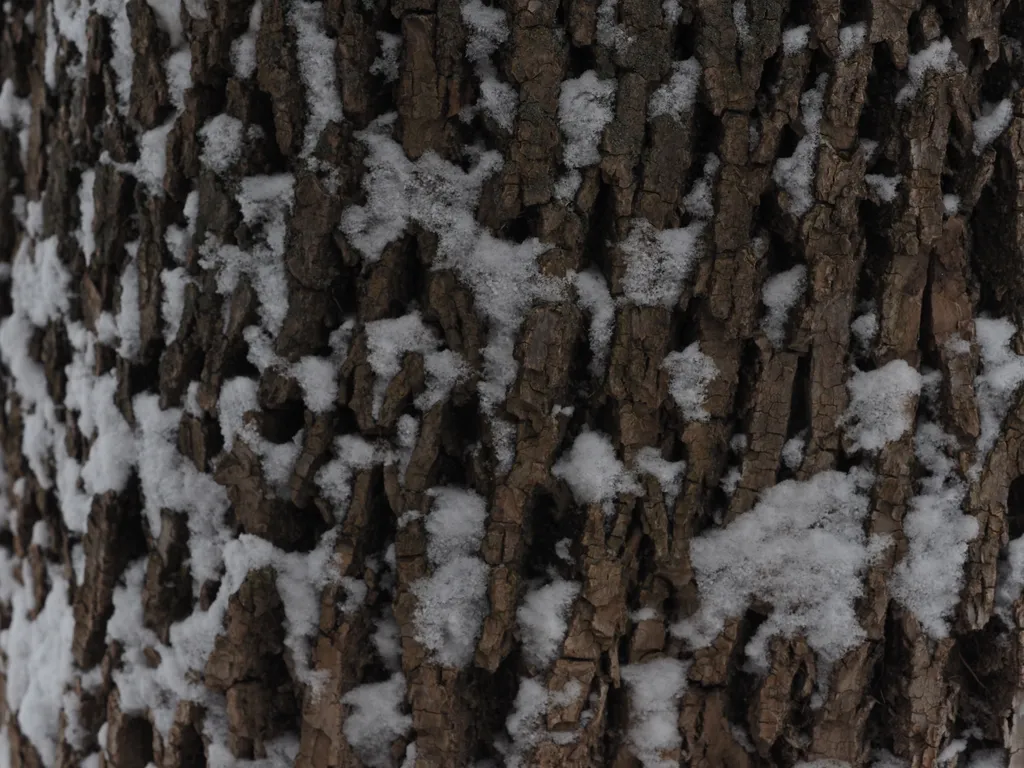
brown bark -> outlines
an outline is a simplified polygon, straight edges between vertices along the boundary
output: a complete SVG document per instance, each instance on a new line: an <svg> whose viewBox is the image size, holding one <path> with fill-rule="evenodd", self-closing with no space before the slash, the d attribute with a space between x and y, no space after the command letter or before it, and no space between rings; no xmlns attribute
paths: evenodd
<svg viewBox="0 0 1024 768"><path fill-rule="evenodd" d="M1024 319L1024 9L1019 0L682 0L510 0L475 11L505 18L482 32L457 0L261 0L195 0L114 4L11 0L0 15L0 262L4 263L0 440L7 479L0 545L0 620L32 642L6 652L0 713L12 765L127 768L243 765L447 767L498 764L542 766L964 766L987 754L999 765L1023 766L1024 611L1007 544L1021 535L1018 478L1024 475L1024 399L1013 389L988 445L977 317ZM767 637L764 669L746 657L782 596L749 598L704 646L676 626L706 609L709 591L690 546L761 512L766 490L860 467L872 473L861 527L875 554L857 573L856 633L832 659L805 629ZM900 361L931 376L905 403L909 424L942 428L966 526L958 599L941 633L895 587L914 543L906 523L931 469L915 446L915 426L866 450L850 417L852 376ZM608 497L583 499L558 468L585 431L605 433L628 474ZM480 587L483 616L454 614L442 645L470 627L464 660L445 658L425 633L432 584L461 562L451 589ZM576 581L553 658L534 658L522 623L523 604L541 582ZM565 82L590 73L613 88L590 162L572 163L572 127L600 110L564 119ZM381 222L351 218L374 204L364 183L383 163L405 164L406 182L375 181L395 206L425 199L430 214L408 214L375 253L358 239ZM439 488L471 491L487 511L479 536L438 554ZM695 342L714 369L695 415L675 402L670 359ZM682 661L686 674L659 715L631 694L631 674L660 658ZM670 257L638 293L636 268L685 228L699 229L689 270L674 284ZM694 56L702 71L694 103L655 111L652 98ZM773 276L802 265L806 278L788 314L772 320L764 287ZM382 377L378 331L414 312L421 328ZM59 708L33 707L18 666L57 669ZM778 171L802 145L810 164L805 188ZM637 730L660 716L671 734L650 751ZM438 385L440 349L463 361L451 387ZM495 385L503 333L513 348L514 376ZM870 301L878 331L866 342L850 329ZM585 269L611 292L605 306L585 292ZM983 133L994 103L1010 108L994 137ZM941 66L922 66L921 52L949 44ZM67 657L29 664L33 642ZM81 191L90 184L95 216L83 221ZM529 692L547 697L524 727ZM369 695L393 698L379 713L360 703ZM650 460L683 475L659 481ZM24 260L43 277L29 292ZM486 253L474 244L491 235L503 243ZM507 309L511 294L530 297L521 311ZM253 184L286 183L264 199ZM66 638L47 615L68 619ZM39 267L46 251L62 269Z"/></svg>

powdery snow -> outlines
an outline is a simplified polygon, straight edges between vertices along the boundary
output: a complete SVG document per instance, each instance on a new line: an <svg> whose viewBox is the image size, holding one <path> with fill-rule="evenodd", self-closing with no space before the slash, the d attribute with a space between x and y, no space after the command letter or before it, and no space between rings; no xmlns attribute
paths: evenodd
<svg viewBox="0 0 1024 768"><path fill-rule="evenodd" d="M983 107L982 115L973 122L974 139L974 153L979 154L1005 131L1013 116L1013 108L1011 99L1006 98L995 104L986 103Z"/></svg>
<svg viewBox="0 0 1024 768"><path fill-rule="evenodd" d="M570 450L561 457L552 467L552 475L565 481L572 491L576 502L581 505L604 504L607 512L612 512L611 502L620 494L627 493L637 494L641 491L635 479L618 458L610 438L601 432L584 431L577 436Z"/></svg>
<svg viewBox="0 0 1024 768"><path fill-rule="evenodd" d="M866 174L864 178L865 182L874 194L883 202L892 202L896 197L899 185L902 180L901 176L894 176L890 177L879 174Z"/></svg>
<svg viewBox="0 0 1024 768"><path fill-rule="evenodd" d="M515 339L526 312L535 301L561 296L560 282L540 275L536 258L548 248L533 237L519 244L497 239L475 221L474 212L484 180L501 167L500 154L490 151L477 153L468 172L428 151L416 162L409 161L401 147L386 134L395 117L391 115L376 121L369 129L356 135L369 149L363 185L368 197L365 205L348 207L342 214L341 228L348 240L370 263L379 259L385 247L402 236L409 224L416 223L438 236L438 255L433 268L454 270L473 292L474 300L488 324L488 342L483 351L484 375L478 385L484 412L491 415L503 399L519 368L514 356Z"/></svg>
<svg viewBox="0 0 1024 768"><path fill-rule="evenodd" d="M334 439L335 458L329 461L317 472L316 481L325 499L334 505L334 517L337 522L343 521L351 498L353 476L356 471L369 469L384 461L386 457L376 448L358 435L341 435Z"/></svg>
<svg viewBox="0 0 1024 768"><path fill-rule="evenodd" d="M636 455L635 464L637 469L656 478L660 484L665 497L665 504L671 509L682 488L683 477L687 464L683 461L672 462L663 458L659 450L649 446L640 449Z"/></svg>
<svg viewBox="0 0 1024 768"><path fill-rule="evenodd" d="M654 91L650 98L648 106L648 118L652 119L667 114L679 122L683 115L691 111L696 99L702 73L699 61L695 58L673 62L669 80Z"/></svg>
<svg viewBox="0 0 1024 768"><path fill-rule="evenodd" d="M775 275L765 281L762 290L762 301L767 311L762 321L762 329L775 347L781 347L785 341L786 324L793 308L802 298L806 288L807 269L805 265L796 265L790 269Z"/></svg>
<svg viewBox="0 0 1024 768"><path fill-rule="evenodd" d="M710 416L703 406L707 396L708 387L719 376L719 371L712 358L701 352L699 342L693 342L683 350L669 353L660 366L667 372L669 379L669 392L684 418L689 421L706 421Z"/></svg>
<svg viewBox="0 0 1024 768"><path fill-rule="evenodd" d="M402 41L402 36L381 31L376 34L380 47L380 52L378 56L372 63L370 69L371 74L381 77L387 84L398 80Z"/></svg>
<svg viewBox="0 0 1024 768"><path fill-rule="evenodd" d="M513 129L518 103L518 92L511 84L498 79L498 71L492 60L492 56L507 39L509 32L505 11L498 7L487 6L478 0L470 0L461 5L461 15L469 33L466 49L467 56L474 65L475 72L480 82L480 93L476 108L482 110L507 132ZM465 115L471 116L473 109L469 109Z"/></svg>
<svg viewBox="0 0 1024 768"><path fill-rule="evenodd" d="M527 592L517 612L517 620L522 640L524 656L529 663L538 667L546 667L557 658L567 632L569 614L573 603L582 588L578 582L556 579L549 583Z"/></svg>
<svg viewBox="0 0 1024 768"><path fill-rule="evenodd" d="M627 259L626 271L622 281L623 296L628 301L641 306L656 306L673 307L678 300L685 282L690 275L697 261L699 237L703 227L702 222L694 222L683 228L657 230L645 219L634 219L629 235L618 246Z"/></svg>
<svg viewBox="0 0 1024 768"><path fill-rule="evenodd" d="M783 31L782 42L784 54L788 56L794 55L806 49L809 45L811 29L809 25L801 25Z"/></svg>
<svg viewBox="0 0 1024 768"><path fill-rule="evenodd" d="M200 131L203 148L201 155L201 161L212 170L219 174L224 174L240 159L242 151L243 133L243 125L241 121L226 114L221 114L209 119Z"/></svg>
<svg viewBox="0 0 1024 768"><path fill-rule="evenodd" d="M977 520L961 511L967 488L957 475L954 457L958 448L956 439L945 433L936 424L926 423L919 428L915 440L915 455L928 474L921 480L920 492L910 501L910 510L904 519L903 528L908 540L908 551L896 567L892 584L892 596L913 613L932 637L938 639L948 636L948 623L959 600L968 544L980 532Z"/></svg>
<svg viewBox="0 0 1024 768"><path fill-rule="evenodd" d="M56 761L60 714L63 708L63 694L75 671L71 648L75 624L74 613L69 601L68 585L55 568L49 570L50 589L38 615L30 619L30 615L37 607L32 597L31 571L25 567L21 574L28 575L29 583L5 596L11 602L11 621L9 627L0 633L0 646L5 656L6 700L10 713L15 713L19 729L37 750L44 765L54 765Z"/></svg>
<svg viewBox="0 0 1024 768"><path fill-rule="evenodd" d="M428 534L427 555L433 566L432 574L415 581L410 589L418 601L413 617L417 638L440 664L452 667L462 667L470 664L488 604L487 595L488 567L477 554L484 533L485 501L472 491L454 488L434 488L429 493L434 499L431 514L427 517L426 528Z"/></svg>
<svg viewBox="0 0 1024 768"><path fill-rule="evenodd" d="M678 759L672 759L673 752L682 746L682 737L679 731L679 702L687 687L686 673L689 665L677 659L662 657L650 661L622 666L621 675L629 691L630 714L628 735L633 752L645 768L668 768L679 765Z"/></svg>
<svg viewBox="0 0 1024 768"><path fill-rule="evenodd" d="M702 603L697 613L673 626L673 632L697 648L711 644L728 619L741 616L753 599L771 603L772 611L746 647L747 654L754 666L762 672L768 670L768 642L773 635L802 635L825 663L834 662L863 639L866 633L857 621L854 603L862 592L862 575L885 540L867 538L863 523L868 511L868 493L874 478L864 470L856 469L846 474L828 470L802 482L787 480L766 490L755 507L724 528L715 529L691 541L690 552Z"/></svg>
<svg viewBox="0 0 1024 768"><path fill-rule="evenodd" d="M591 354L589 369L593 375L600 376L604 374L610 349L615 320L615 306L607 285L602 274L596 270L592 269L576 274L574 280L577 294L580 303L590 316L590 329L589 334Z"/></svg>
<svg viewBox="0 0 1024 768"><path fill-rule="evenodd" d="M903 360L897 359L874 371L856 371L846 384L850 395L848 408L840 420L846 436L854 450L877 451L889 443L900 439L913 425L915 403L923 384L922 375Z"/></svg>
<svg viewBox="0 0 1024 768"><path fill-rule="evenodd" d="M592 69L577 78L564 80L561 85L558 114L561 131L565 138L563 162L568 169L579 169L600 162L598 147L605 126L613 120L616 84L614 80L601 80Z"/></svg>
<svg viewBox="0 0 1024 768"><path fill-rule="evenodd" d="M909 83L900 90L896 97L897 104L903 103L915 97L929 72L941 73L948 71L959 64L959 60L952 48L951 42L947 37L931 42L923 51L910 55L907 68Z"/></svg>
<svg viewBox="0 0 1024 768"><path fill-rule="evenodd" d="M288 19L296 33L296 54L307 97L306 122L302 153L305 157L313 153L323 129L331 122L340 123L343 119L341 100L336 81L336 69L334 65L335 40L327 36L324 26L324 3L305 0L293 0L288 10Z"/></svg>
<svg viewBox="0 0 1024 768"><path fill-rule="evenodd" d="M974 379L981 424L981 433L977 441L975 463L971 476L977 476L986 457L996 442L1003 419L1012 404L1014 395L1024 380L1024 356L1018 355L1009 347L1017 329L1009 320L979 317L975 321L975 328L982 364L982 372Z"/></svg>
<svg viewBox="0 0 1024 768"><path fill-rule="evenodd" d="M397 671L387 681L360 685L346 693L340 701L351 708L344 722L343 731L347 740L364 764L373 768L391 768L392 764L390 753L391 744L412 727L412 716L402 712L406 691L405 677Z"/></svg>
<svg viewBox="0 0 1024 768"><path fill-rule="evenodd" d="M842 27L839 31L840 45L839 50L840 60L847 59L863 47L867 36L867 27L865 23L861 22Z"/></svg>
<svg viewBox="0 0 1024 768"><path fill-rule="evenodd" d="M822 116L824 96L828 81L827 75L822 74L817 80L814 88L803 93L800 101L801 117L804 133L791 157L777 159L771 178L786 192L788 198L785 203L786 210L797 216L801 216L809 211L813 203L813 188L814 171L820 139L820 123Z"/></svg>

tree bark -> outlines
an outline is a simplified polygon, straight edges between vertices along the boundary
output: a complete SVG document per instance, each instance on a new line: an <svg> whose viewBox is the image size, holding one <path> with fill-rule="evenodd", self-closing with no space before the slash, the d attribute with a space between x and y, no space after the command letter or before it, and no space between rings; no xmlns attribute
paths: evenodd
<svg viewBox="0 0 1024 768"><path fill-rule="evenodd" d="M0 507L0 647L4 658L0 765L121 768L441 766L1023 766L1024 518L1024 334L1024 8L1018 0L680 0L384 1L324 0L11 0L3 6L0 46L0 342L4 500Z"/></svg>

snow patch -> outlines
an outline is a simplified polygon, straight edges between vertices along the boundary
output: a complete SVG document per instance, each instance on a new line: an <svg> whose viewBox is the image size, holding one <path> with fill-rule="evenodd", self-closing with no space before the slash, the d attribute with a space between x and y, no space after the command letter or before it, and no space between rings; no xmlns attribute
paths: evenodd
<svg viewBox="0 0 1024 768"><path fill-rule="evenodd" d="M768 311L762 321L762 328L768 338L775 347L781 347L785 341L786 325L791 311L804 295L807 281L807 269L805 265L797 265L788 270L777 274L765 281L762 290L762 301Z"/></svg>
<svg viewBox="0 0 1024 768"><path fill-rule="evenodd" d="M702 74L700 63L694 56L686 60L673 62L669 80L654 91L649 100L648 107L648 118L652 119L663 115L667 115L680 122L684 115L691 111L695 102ZM745 8L741 2L736 4Z"/></svg>
<svg viewBox="0 0 1024 768"><path fill-rule="evenodd" d="M768 641L775 635L802 635L825 662L834 662L866 636L856 617L854 604L862 591L862 575L885 541L879 537L869 540L862 526L869 507L868 493L874 478L864 470L856 469L847 474L828 470L802 482L787 480L766 490L755 507L724 528L716 529L691 541L690 551L701 600L699 612L673 626L673 632L695 647L705 647L713 641L728 619L740 616L753 599L771 603L773 610L748 644L746 653L758 671L768 671Z"/></svg>
<svg viewBox="0 0 1024 768"><path fill-rule="evenodd" d="M630 714L628 735L634 754L645 768L667 768L679 762L671 759L671 753L682 746L682 738L678 725L680 700L687 687L686 675L689 665L677 659L662 657L651 661L623 666L621 670L621 676L629 691Z"/></svg>
<svg viewBox="0 0 1024 768"><path fill-rule="evenodd" d="M570 450L552 466L552 475L565 481L570 488L577 503L582 505L603 504L607 514L612 512L611 502L620 494L639 494L641 490L635 479L618 458L610 437L601 432L584 431L577 436Z"/></svg>
<svg viewBox="0 0 1024 768"><path fill-rule="evenodd" d="M851 398L847 409L838 422L844 429L853 450L878 451L889 443L900 439L913 425L913 408L924 384L920 373L903 360L897 359L874 371L856 371L846 384Z"/></svg>
<svg viewBox="0 0 1024 768"><path fill-rule="evenodd" d="M820 123L823 112L823 104L828 78L823 74L817 80L814 88L803 93L800 100L801 117L804 133L791 157L778 159L773 170L772 178L789 197L785 202L786 210L796 216L801 216L809 211L813 203L813 188L814 170L821 138L820 131Z"/></svg>
<svg viewBox="0 0 1024 768"><path fill-rule="evenodd" d="M527 592L517 612L517 620L522 639L524 655L529 663L538 667L547 667L557 658L567 632L569 614L573 603L582 588L578 582L556 579L550 583Z"/></svg>
<svg viewBox="0 0 1024 768"><path fill-rule="evenodd" d="M908 551L896 567L892 586L893 597L916 616L924 628L934 639L948 637L950 617L959 601L963 570L969 542L979 534L977 519L962 512L962 506L967 490L966 485L956 476L956 462L952 457L958 449L957 440L934 423L921 424L915 439L915 455L928 474L921 481L921 491L911 500L910 509L904 520L904 530L908 538Z"/></svg>
<svg viewBox="0 0 1024 768"><path fill-rule="evenodd" d="M708 387L719 376L719 371L712 358L701 352L699 342L694 342L683 350L669 353L660 366L666 371L669 377L669 392L684 418L689 421L707 421L710 416L703 406L707 396Z"/></svg>

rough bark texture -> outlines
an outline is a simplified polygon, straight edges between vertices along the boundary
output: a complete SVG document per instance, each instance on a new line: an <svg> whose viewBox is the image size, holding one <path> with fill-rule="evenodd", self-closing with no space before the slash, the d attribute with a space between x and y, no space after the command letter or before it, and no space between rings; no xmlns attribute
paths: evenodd
<svg viewBox="0 0 1024 768"><path fill-rule="evenodd" d="M443 767L491 765L781 767L822 760L862 765L963 766L988 749L1001 764L1024 765L1024 724L1016 717L1024 674L1024 602L998 603L1009 541L1023 532L1024 400L1014 394L990 450L982 450L975 319L984 314L1024 322L1024 8L1018 0L682 0L512 0L496 3L506 27L482 58L457 0L263 0L255 26L249 0L127 1L126 13L54 0L10 0L0 16L0 253L4 326L1 437L7 481L0 587L2 626L33 621L58 584L74 625L64 644L71 672L47 749L31 724L24 691L0 700L11 765L126 768L246 765ZM828 664L800 632L769 639L766 670L747 666L744 650L773 607L761 599L728 620L712 644L699 648L670 630L701 607L690 542L755 512L763 490L857 465L872 471L865 533L890 536L862 572L856 618L864 633ZM494 377L484 350L501 330L489 309L511 285L487 298L453 262L435 225L413 218L372 258L344 231L345 214L368 201L362 181L382 129L412 162L475 165L468 146L501 154L470 207L480 227L512 245L498 259L518 260L536 237L537 274L557 287L510 284L533 299L512 328L516 374L496 396L481 394ZM963 512L978 524L966 547L959 599L943 637L893 597L893 574L909 551L904 522L925 474L911 428L871 452L851 440L848 380L897 360L938 373L931 421L950 435ZM428 554L437 487L470 488L486 500L486 524L473 554L486 568L485 612L466 664L446 664L425 645L416 621L424 580L444 566ZM267 321L267 272L245 266L229 284L213 251L230 246L254 264L274 212L252 216L239 192L245 178L284 175L282 253L286 311ZM631 232L648 232L638 251L656 251L655 232L702 225L689 274L667 303L630 294ZM591 72L615 86L611 119L600 128L596 162L569 167L559 109L563 81ZM552 469L585 429L606 433L635 482L608 499L583 504ZM662 658L686 663L666 721L680 733L646 756L635 728L651 717L630 695L623 668ZM578 582L554 660L538 664L525 653L517 613L527 592L552 577ZM156 509L143 465L145 431L162 408L175 483L210 481L197 493L224 496L212 522L165 490ZM206 649L157 708L133 688L191 639L175 626L211 610L222 619ZM67 302L52 311L19 307L19 259L46 244L68 277ZM128 430L102 446L71 396L83 343L94 380L111 377L110 400ZM675 404L665 357L694 343L715 364L698 419ZM367 747L346 726L358 708L350 692L397 680L397 703L374 719L398 718L403 727ZM436 343L399 348L391 376L382 380L367 327L417 311ZM320 618L303 633L310 658L296 652L288 563L307 563ZM803 264L806 286L777 331L763 321L765 280ZM695 100L676 114L652 114L650 98L692 56L703 70ZM104 489L86 485L89 455L134 440L126 477ZM599 319L572 275L590 269L610 287L608 350L592 342ZM805 140L813 166L806 205L772 171ZM432 380L430 356L441 343L464 361L463 376L439 398L422 399ZM297 365L313 356L327 364L338 395L313 408ZM675 495L637 467L644 448L686 466ZM474 108L489 80L518 95L514 118ZM547 705L524 732L512 720L530 683L550 692ZM222 393L242 377L256 382L239 418L227 421ZM992 141L975 139L980 119L1005 98L1011 112ZM229 147L199 135L221 113L241 127ZM217 550L212 574L197 576L198 538L208 534ZM849 329L871 301L878 332L864 344ZM913 55L950 42L948 65L923 69ZM344 493L325 491L322 471L333 460L344 464ZM342 112L322 109L309 72L320 71ZM226 553L233 538L261 556L240 571ZM364 437L375 458L345 458L344 435ZM822 84L820 121L810 120L800 98ZM393 625L399 654L389 660L379 633ZM133 600L140 629L128 639L121 627ZM555 194L572 167L582 174L575 192ZM91 183L95 215L84 221L81 189ZM69 522L72 493L86 497L79 523ZM784 446L802 437L803 456L784 461ZM89 11L65 30L59 22L79 7ZM41 268L44 294L61 276ZM806 24L807 45L785 33ZM183 38L153 7L177 17ZM704 180L713 206L693 193ZM925 419L916 395L905 405Z"/></svg>

